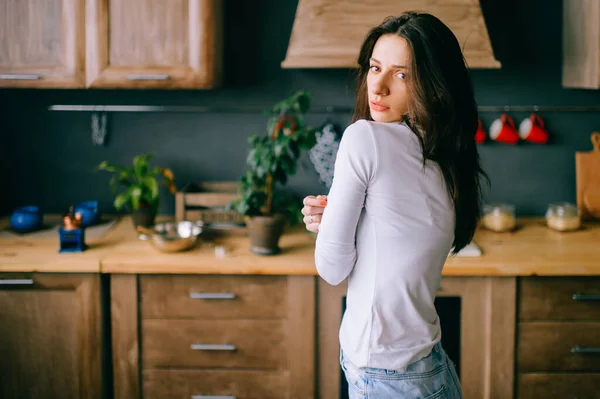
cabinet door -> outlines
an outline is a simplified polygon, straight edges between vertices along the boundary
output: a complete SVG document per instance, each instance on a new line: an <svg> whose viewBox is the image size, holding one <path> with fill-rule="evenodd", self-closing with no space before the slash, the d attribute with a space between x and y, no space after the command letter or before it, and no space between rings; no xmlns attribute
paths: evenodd
<svg viewBox="0 0 600 399"><path fill-rule="evenodd" d="M220 79L221 59L222 21L222 0L88 0L86 11L86 78L88 87L135 88L209 88L217 86Z"/></svg>
<svg viewBox="0 0 600 399"><path fill-rule="evenodd" d="M20 275L9 273L0 275L0 371L0 398L102 398L101 363L101 353L99 275L46 274Z"/></svg>
<svg viewBox="0 0 600 399"><path fill-rule="evenodd" d="M40 1L8 0L0 0L0 87L54 87L61 88L84 87L85 82L84 75L84 0L46 0Z"/></svg>

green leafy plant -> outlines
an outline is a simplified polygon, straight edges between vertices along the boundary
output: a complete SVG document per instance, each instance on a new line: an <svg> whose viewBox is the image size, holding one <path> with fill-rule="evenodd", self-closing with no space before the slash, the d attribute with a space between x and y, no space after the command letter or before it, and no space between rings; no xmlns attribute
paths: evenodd
<svg viewBox="0 0 600 399"><path fill-rule="evenodd" d="M126 206L131 211L135 210L141 207L150 207L153 211L157 211L159 204L159 177L173 195L176 191L173 174L170 169L157 167L151 168L150 161L153 156L152 152L135 156L132 167L125 167L112 164L106 161L104 161L97 166L97 169L115 173L109 183L111 190L115 196L114 203L114 207L119 210ZM120 187L125 189L117 194Z"/></svg>
<svg viewBox="0 0 600 399"><path fill-rule="evenodd" d="M250 216L272 216L276 214L285 215L291 225L297 223L300 219L301 200L295 196L278 190L278 185L283 186L287 183L288 177L296 173L297 163L302 151L312 148L316 144L315 129L305 125L304 116L310 107L311 95L305 91L298 91L265 111L268 118L266 135L260 136L256 134L249 137L250 149L247 158L247 170L238 182L238 198L230 203L228 207L243 215Z"/></svg>

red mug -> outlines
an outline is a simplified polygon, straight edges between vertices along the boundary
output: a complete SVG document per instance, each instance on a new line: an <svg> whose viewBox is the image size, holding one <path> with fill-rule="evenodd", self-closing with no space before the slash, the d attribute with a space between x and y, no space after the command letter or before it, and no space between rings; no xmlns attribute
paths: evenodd
<svg viewBox="0 0 600 399"><path fill-rule="evenodd" d="M479 144L484 143L486 139L486 133L483 127L481 120L478 120L478 128L475 134L475 142Z"/></svg>
<svg viewBox="0 0 600 399"><path fill-rule="evenodd" d="M536 114L532 113L529 118L523 120L519 127L519 134L522 139L533 143L540 144L544 144L548 142L549 138L549 132L545 129L543 120Z"/></svg>
<svg viewBox="0 0 600 399"><path fill-rule="evenodd" d="M502 143L509 144L516 144L519 140L519 133L516 128L513 119L507 114L502 114L500 118L495 120L490 127L490 137L494 140Z"/></svg>

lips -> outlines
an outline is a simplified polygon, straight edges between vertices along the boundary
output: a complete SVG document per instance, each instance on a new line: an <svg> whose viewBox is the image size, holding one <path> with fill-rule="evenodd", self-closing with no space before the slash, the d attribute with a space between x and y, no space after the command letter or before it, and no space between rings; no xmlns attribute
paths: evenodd
<svg viewBox="0 0 600 399"><path fill-rule="evenodd" d="M389 110L390 108L382 103L375 101L371 101L370 104L370 108L375 111L378 112L383 112Z"/></svg>

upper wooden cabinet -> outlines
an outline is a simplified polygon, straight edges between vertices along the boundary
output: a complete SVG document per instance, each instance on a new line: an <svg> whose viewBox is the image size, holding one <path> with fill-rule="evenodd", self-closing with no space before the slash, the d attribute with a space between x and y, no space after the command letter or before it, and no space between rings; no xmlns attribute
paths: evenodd
<svg viewBox="0 0 600 399"><path fill-rule="evenodd" d="M596 89L600 88L600 3L596 0L564 0L563 7L563 68L562 83L564 87L573 88L579 88Z"/></svg>
<svg viewBox="0 0 600 399"><path fill-rule="evenodd" d="M86 81L88 87L117 88L211 88L220 84L221 66L222 17L222 0L87 0L86 13Z"/></svg>
<svg viewBox="0 0 600 399"><path fill-rule="evenodd" d="M46 0L39 2L16 0L0 0L0 87L57 87L64 88L85 87L84 67L84 0Z"/></svg>

